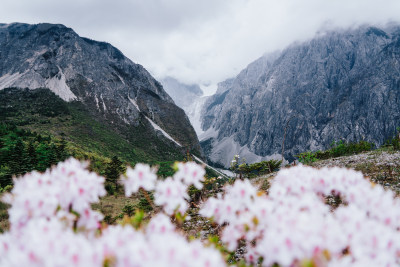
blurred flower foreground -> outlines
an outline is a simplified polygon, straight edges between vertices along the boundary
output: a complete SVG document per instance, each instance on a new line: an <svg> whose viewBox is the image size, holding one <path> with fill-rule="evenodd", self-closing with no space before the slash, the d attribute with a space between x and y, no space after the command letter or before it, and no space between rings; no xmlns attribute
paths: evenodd
<svg viewBox="0 0 400 267"><path fill-rule="evenodd" d="M225 186L224 192L208 199L201 205L200 214L220 225L222 230L217 244L197 239L188 240L176 221L184 219L189 206L189 185L201 190L205 172L203 167L191 162L177 164L178 170L173 177L158 180L156 170L145 164L137 164L133 169L129 167L121 180L127 197L139 191L153 191L154 203L161 210L146 224L141 222L140 214L136 214L119 225L106 225L101 223L103 215L90 207L106 194L103 177L87 170L87 164L72 158L43 173L33 172L15 180L12 192L4 196L3 200L12 205L9 211L10 231L0 235L0 266L222 266L231 264L226 256L241 247L245 252L244 260L237 264L248 266L254 265L269 266L396 266L400 264L400 203L392 191L385 191L381 186L372 184L358 172L337 168L314 169L309 167L299 166L281 170L273 181L268 193L260 192L246 180L238 180L232 185Z"/></svg>

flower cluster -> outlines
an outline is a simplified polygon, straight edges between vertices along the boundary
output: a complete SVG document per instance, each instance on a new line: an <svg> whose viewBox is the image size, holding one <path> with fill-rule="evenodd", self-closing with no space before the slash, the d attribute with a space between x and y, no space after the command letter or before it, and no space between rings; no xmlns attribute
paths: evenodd
<svg viewBox="0 0 400 267"><path fill-rule="evenodd" d="M56 217L63 221L70 226L77 221L77 226L83 228L90 230L97 229L99 225L98 223L102 218L101 214L91 209L90 203L97 202L101 196L106 194L104 187L104 178L86 170L87 163L80 162L72 158L43 173L33 172L19 179L14 179L14 186L11 194L7 195L4 200L13 205L9 211L10 223L12 228L22 228L31 220L43 218L49 219ZM80 214L79 218L76 214Z"/></svg>
<svg viewBox="0 0 400 267"><path fill-rule="evenodd" d="M99 196L103 196L105 192L103 186L104 178L89 172L85 169L87 165L74 159L70 159L56 167L42 174L33 172L15 180L14 189L5 199L13 206L9 209L11 227L10 232L0 235L0 266L154 266L224 266L225 262L220 253L212 247L205 247L199 240L189 242L185 237L177 232L169 217L163 214L155 215L148 225L142 229L136 230L130 225L109 226L104 229L99 229L99 223L102 218L101 214L91 210L90 203L98 201ZM141 187L148 189L155 188L154 173L147 165L137 165L135 169L128 170L127 176L137 181L125 180L127 190L136 191ZM182 182L181 178L176 178L173 182ZM158 188L166 183L157 182Z"/></svg>
<svg viewBox="0 0 400 267"><path fill-rule="evenodd" d="M205 245L200 240L188 241L176 228L169 216L177 211L184 213L187 208L187 189L191 184L201 189L204 172L203 168L193 163L178 164L179 169L174 176L158 181L154 169L140 163L133 169L129 168L122 182L128 195L141 189L155 191L155 203L163 207L165 213L156 214L146 226L136 229L129 224L98 228L103 215L91 209L91 204L105 194L103 186L104 178L86 170L87 165L72 158L43 173L33 172L15 180L12 192L6 196L6 201L12 205L9 211L11 228L9 232L0 235L0 266L227 266L223 256L219 250ZM372 184L358 172L336 168L318 170L308 167L299 166L280 171L272 182L268 195L257 191L248 180L240 180L225 188L225 192L207 200L200 211L201 215L211 218L222 227L221 239L227 249L233 251L238 248L238 244L245 244L245 259L248 264L260 263L264 266L375 266L398 266L400 262L400 200L390 191L386 191L380 186ZM326 201L333 198L341 205L329 206Z"/></svg>
<svg viewBox="0 0 400 267"><path fill-rule="evenodd" d="M11 232L0 236L0 266L80 266L84 267L93 266L139 266L197 266L201 267L212 266L225 266L223 258L218 251L210 247L204 247L200 241L188 242L185 237L177 233L169 219L164 215L158 215L152 219L145 231L136 231L132 226L110 226L103 231L101 236L89 238L81 234L76 234L57 220L40 219L27 223L25 228L18 232Z"/></svg>
<svg viewBox="0 0 400 267"><path fill-rule="evenodd" d="M141 187L145 190L151 190L155 189L155 204L163 207L165 213L171 215L178 211L182 214L184 214L188 207L187 201L189 197L187 193L188 186L193 185L200 190L203 186L201 182L204 180L205 171L203 167L200 166L193 162L188 162L186 163L178 163L177 166L178 170L173 177L169 177L164 180L157 180L156 171L155 169L151 169L148 165L141 164L137 164L134 169L128 168L127 172L125 177L122 177L121 182L125 187L125 192L126 196L130 196L132 193L136 193Z"/></svg>
<svg viewBox="0 0 400 267"><path fill-rule="evenodd" d="M26 266L102 266L103 262L103 257L95 248L89 238L82 234L75 234L72 229L67 227L56 218L49 219L43 218L38 219L27 222L24 227L17 231L13 229L9 232L0 236L0 266L10 266L8 267Z"/></svg>
<svg viewBox="0 0 400 267"><path fill-rule="evenodd" d="M196 241L188 242L185 237L177 233L170 221L169 217L165 215L156 215L150 222L144 233L136 231L131 227L121 227L123 226L109 227L104 231L100 242L102 246L101 251L106 254L108 258L117 262L116 266L200 266L225 266L224 260L219 252L212 248L204 247L200 241Z"/></svg>
<svg viewBox="0 0 400 267"><path fill-rule="evenodd" d="M312 262L316 265L343 266L392 266L400 264L400 201L389 191L384 191L379 185L373 185L358 172L337 168L317 170L309 167L299 166L282 170L273 181L268 195L258 194L248 181L238 181L231 187L226 189L225 195L209 199L200 212L203 216L212 217L218 224L229 223L224 229L221 238L230 250L236 249L239 240L245 240L247 251L246 260L252 264L262 257L264 266L271 266L276 263L283 266L297 265L306 260ZM344 203L333 211L326 203L326 196L334 196L341 199Z"/></svg>
<svg viewBox="0 0 400 267"><path fill-rule="evenodd" d="M126 173L126 178L121 180L121 182L124 186L125 190L125 194L127 197L132 195L132 193L136 193L141 188L148 191L153 190L155 187L156 179L157 181L156 169L152 168L148 165L140 163L136 164L134 169L128 166Z"/></svg>

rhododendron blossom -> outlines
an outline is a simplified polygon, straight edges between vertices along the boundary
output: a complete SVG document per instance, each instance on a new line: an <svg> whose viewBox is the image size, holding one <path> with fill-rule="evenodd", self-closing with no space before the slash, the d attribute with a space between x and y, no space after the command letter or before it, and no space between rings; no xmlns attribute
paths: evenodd
<svg viewBox="0 0 400 267"><path fill-rule="evenodd" d="M132 195L132 193L137 193L140 187L148 191L154 189L157 178L156 169L152 168L147 164L137 163L134 168L128 167L126 173L126 177L122 177L121 182L124 186L125 190L125 194L127 197Z"/></svg>
<svg viewBox="0 0 400 267"><path fill-rule="evenodd" d="M163 234L167 232L173 232L175 229L175 227L172 223L171 225L170 219L169 217L163 214L158 214L154 216L148 225L146 229L147 232L151 232L153 234Z"/></svg>
<svg viewBox="0 0 400 267"><path fill-rule="evenodd" d="M99 227L104 215L91 209L91 205L105 194L103 178L86 170L87 165L72 158L43 173L33 172L15 180L13 190L4 197L10 205L10 231L0 235L0 266L200 266L226 266L223 252L198 240L189 241L179 230L179 226L172 223L171 218L177 210L184 214L188 208L188 186L193 185L199 188L204 174L195 163L178 164L179 170L175 175L164 180L157 180L153 169L146 165L139 165L129 170L123 181L128 196L141 188L154 191L155 204L162 206L163 210L138 229L133 228L130 224ZM241 243L245 251L244 258L247 264L260 264L264 266L369 266L398 266L400 262L400 202L391 191L385 191L381 186L372 184L358 172L337 168L316 169L299 166L281 170L271 182L269 194L261 193L247 180L238 180L232 185L226 187L224 192L208 199L199 211L201 215L212 219L221 226L221 241L227 250L234 252ZM342 201L334 207L327 205L327 196Z"/></svg>
<svg viewBox="0 0 400 267"><path fill-rule="evenodd" d="M105 179L86 170L87 165L72 158L43 173L33 172L15 180L14 189L4 199L13 206L9 209L11 227L10 232L0 235L0 266L150 266L194 266L205 267L226 265L222 256L215 248L206 247L199 241L188 242L186 238L177 232L169 217L163 214L155 215L148 225L142 229L136 230L130 225L122 226L110 226L97 233L103 215L91 209L91 203L98 201L98 197L106 194L103 185ZM158 189L166 193L158 200L166 199L159 205L167 205L167 211L180 207L186 207L187 203L181 201L188 198L186 191L187 186L177 179L169 179L158 182ZM155 183L153 171L143 165L139 165L136 169L136 174L128 173L128 178L141 179L140 171L143 171L143 176L150 180L142 183L138 186L149 190L155 186L149 183ZM128 188L132 191L132 184L127 183ZM172 195L168 194L170 188Z"/></svg>
<svg viewBox="0 0 400 267"><path fill-rule="evenodd" d="M194 162L189 162L185 163L179 163L177 164L178 168L178 171L174 174L174 178L178 180L181 180L184 184L189 185L193 185L198 189L202 189L203 185L201 182L204 180L205 171L204 168Z"/></svg>
<svg viewBox="0 0 400 267"><path fill-rule="evenodd" d="M205 247L198 241L188 242L186 238L174 231L174 227L166 215L158 215L152 219L144 232L137 232L131 227L116 226L107 228L100 239L100 243L103 253L112 259L116 259L117 263L116 266L197 266L201 267L212 266L225 266L223 259L219 252L212 248Z"/></svg>
<svg viewBox="0 0 400 267"><path fill-rule="evenodd" d="M37 172L33 172L18 179L14 179L14 186L11 194L6 196L4 200L13 205L9 211L10 221L11 227L21 228L32 219L58 217L70 225L76 220L81 227L89 229L94 229L98 228L98 223L93 223L103 219L100 213L91 210L90 203L97 202L100 196L104 196L106 192L104 188L104 178L86 170L88 164L72 158L41 174ZM75 213L83 214L80 218L76 217Z"/></svg>
<svg viewBox="0 0 400 267"><path fill-rule="evenodd" d="M81 234L75 234L71 229L66 227L58 219L37 218L26 223L23 228L16 230L13 229L8 233L0 235L0 266L14 267L25 266L41 267L42 266L102 266L103 261L103 257L94 244L88 238Z"/></svg>
<svg viewBox="0 0 400 267"><path fill-rule="evenodd" d="M244 257L250 262L257 262L258 258L262 257L264 266L271 266L275 263L284 266L296 265L304 260L311 260L315 265L342 266L391 266L400 264L400 202L391 191L384 191L381 186L373 185L358 172L345 169L335 168L318 170L308 167L300 166L280 171L273 181L269 190L269 195L255 194L255 189L241 181L237 181L232 187L226 189L226 195L208 199L200 212L203 216L212 217L219 224L229 223L222 231L221 239L232 250L236 249L239 240L245 240L248 252ZM345 205L341 205L334 212L325 202L325 197L332 195L340 197Z"/></svg>
<svg viewBox="0 0 400 267"><path fill-rule="evenodd" d="M165 212L170 215L174 214L177 209L182 214L186 212L188 205L186 199L190 199L187 193L187 186L180 181L169 177L163 181L159 181L157 184L154 197L155 197L155 204L158 205L163 206Z"/></svg>
<svg viewBox="0 0 400 267"><path fill-rule="evenodd" d="M187 201L189 197L187 193L188 186L193 185L200 190L203 186L201 182L203 181L205 172L203 167L193 162L187 162L185 163L177 163L178 171L171 177L169 177L164 180L157 180L156 170L148 165L137 163L134 169L128 167L126 175L121 177L121 182L125 188L125 196L130 196L134 193L138 192L139 188L142 188L148 191L155 190L155 204L163 207L164 211L168 214L171 215L178 211L183 214L185 213L188 207Z"/></svg>

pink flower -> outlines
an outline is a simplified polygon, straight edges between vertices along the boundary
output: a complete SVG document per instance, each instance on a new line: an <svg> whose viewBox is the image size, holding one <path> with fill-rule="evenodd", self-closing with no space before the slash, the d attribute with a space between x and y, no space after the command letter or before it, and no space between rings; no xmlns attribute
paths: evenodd
<svg viewBox="0 0 400 267"><path fill-rule="evenodd" d="M152 168L148 165L140 163L136 164L134 170L130 167L127 168L126 177L122 178L121 181L125 188L125 194L128 198L133 193L138 192L139 188L142 188L148 191L153 190L155 187L156 179L157 181L156 169Z"/></svg>
<svg viewBox="0 0 400 267"><path fill-rule="evenodd" d="M164 234L169 232L173 232L175 229L175 227L171 222L169 217L163 214L158 214L152 218L149 223L146 229L147 233L156 234Z"/></svg>
<svg viewBox="0 0 400 267"><path fill-rule="evenodd" d="M104 196L106 193L104 187L104 178L86 170L87 163L81 162L75 159L71 158L64 162L60 163L55 167L48 170L43 174L36 172L29 173L19 178L14 180L14 186L11 194L5 197L5 201L13 205L9 211L11 228L22 228L31 220L42 218L50 219L57 216L63 220L71 220L66 223L71 225L76 218L75 213L83 214L86 210L91 209L91 203L98 201L100 196ZM83 228L84 224L81 220L80 224ZM70 212L71 216L65 214Z"/></svg>
<svg viewBox="0 0 400 267"><path fill-rule="evenodd" d="M178 163L178 170L174 175L174 179L183 181L184 184L189 185L194 185L196 188L201 189L204 185L200 182L204 180L205 171L203 167L199 165L194 162L187 162L185 163Z"/></svg>
<svg viewBox="0 0 400 267"><path fill-rule="evenodd" d="M156 186L155 195L155 204L158 205L163 206L164 211L171 216L177 210L181 212L181 213L185 213L188 207L186 200L190 198L187 193L187 186L180 181L169 177L163 181L159 181Z"/></svg>

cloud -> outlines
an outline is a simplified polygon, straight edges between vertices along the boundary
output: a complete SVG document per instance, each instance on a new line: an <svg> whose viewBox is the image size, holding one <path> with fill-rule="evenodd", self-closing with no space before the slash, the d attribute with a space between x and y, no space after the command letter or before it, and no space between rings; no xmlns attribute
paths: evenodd
<svg viewBox="0 0 400 267"><path fill-rule="evenodd" d="M310 0L204 0L200 1L196 0L75 0L64 1L44 0L2 0L0 12L0 17L6 22L24 22L31 23L46 22L61 23L74 29L81 35L94 39L109 42L118 48L133 61L141 64L157 77L172 76L186 83L214 84L235 75L248 64L265 53L282 49L294 41L301 41L311 38L321 29L339 27L352 27L362 24L383 24L391 20L399 20L400 0L338 0L332 1Z"/></svg>

